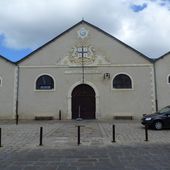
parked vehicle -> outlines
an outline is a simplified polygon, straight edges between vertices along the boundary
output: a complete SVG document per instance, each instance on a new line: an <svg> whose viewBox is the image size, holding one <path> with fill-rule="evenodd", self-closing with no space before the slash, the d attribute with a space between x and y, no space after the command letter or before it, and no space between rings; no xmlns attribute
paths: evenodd
<svg viewBox="0 0 170 170"><path fill-rule="evenodd" d="M159 111L157 112L156 113L143 115L143 117L141 121L142 124L144 125L148 125L148 126L157 130L160 130L166 128L170 128L170 106L167 106L165 107Z"/></svg>

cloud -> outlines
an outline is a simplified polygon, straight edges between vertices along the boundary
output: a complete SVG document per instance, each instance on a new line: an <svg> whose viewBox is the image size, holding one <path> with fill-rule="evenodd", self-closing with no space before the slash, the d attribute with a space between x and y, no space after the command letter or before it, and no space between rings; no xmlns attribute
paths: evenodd
<svg viewBox="0 0 170 170"><path fill-rule="evenodd" d="M164 53L168 51L170 51L170 41L168 37L168 35L170 31L170 20L166 19L170 17L170 12L165 8L160 7L159 4L151 2L146 9L142 11L142 13L133 14L133 16L122 19L123 21L122 25L123 25L121 30L119 32L118 38L122 39L124 41L133 47L134 47L138 50L151 57L158 57ZM165 21L167 22L162 22Z"/></svg>
<svg viewBox="0 0 170 170"><path fill-rule="evenodd" d="M170 18L169 1L155 0L141 0L139 5L136 0L106 0L64 0L31 0L27 1L23 0L7 0L3 1L0 1L0 35L3 35L3 39L0 42L3 45L9 48L18 49L30 49L34 50L78 22L83 18L89 22L97 26L116 37L141 52L151 57L157 57L170 50L170 41L169 37L170 27L170 21L166 18ZM159 3L166 3L163 6Z"/></svg>

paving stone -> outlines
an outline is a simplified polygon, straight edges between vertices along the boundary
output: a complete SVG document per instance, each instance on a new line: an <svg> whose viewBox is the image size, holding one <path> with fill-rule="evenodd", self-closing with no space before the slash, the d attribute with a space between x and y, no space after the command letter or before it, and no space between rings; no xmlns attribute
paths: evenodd
<svg viewBox="0 0 170 170"><path fill-rule="evenodd" d="M0 150L0 170L38 170L42 169L55 170L111 170L115 169L122 170L169 170L170 164L169 160L170 156L170 130L154 131L156 130L149 130L149 142L144 142L144 129L139 121L109 121L111 122L103 121L80 121L84 126L81 130L81 138L82 144L77 147L77 130L75 126L79 123L72 121L57 121L37 121L22 122L17 126L12 123L0 123L2 130L2 140L3 146ZM43 126L43 146L38 146L39 142L39 126ZM112 124L114 123L116 127L116 143L111 143L112 133Z"/></svg>

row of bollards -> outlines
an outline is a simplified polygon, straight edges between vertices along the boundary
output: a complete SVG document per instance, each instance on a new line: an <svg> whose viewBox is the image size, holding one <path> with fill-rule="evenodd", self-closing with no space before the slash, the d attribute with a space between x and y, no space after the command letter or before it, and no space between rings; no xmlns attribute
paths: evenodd
<svg viewBox="0 0 170 170"><path fill-rule="evenodd" d="M79 125L75 126L77 127L77 145L80 145L81 143L80 133L81 134L80 132L80 128L85 126ZM116 135L115 130L115 126L113 123L112 128L112 141L113 143L116 142ZM42 144L43 134L43 127L40 127L40 141L39 146L40 146L44 145ZM145 125L145 141L148 141L148 127L149 126ZM1 128L0 130L0 135L1 133ZM1 146L1 141L0 144Z"/></svg>
<svg viewBox="0 0 170 170"><path fill-rule="evenodd" d="M80 142L80 127L82 126L79 125L75 127L77 127L77 145L78 145L82 144ZM115 126L113 123L112 128L112 141L113 143L116 142L116 135L115 130ZM149 141L148 138L148 127L149 126L145 125L145 141Z"/></svg>
<svg viewBox="0 0 170 170"><path fill-rule="evenodd" d="M82 144L80 142L80 127L84 127L79 125L75 127L77 127L77 145L78 145ZM115 126L113 123L112 128L112 141L113 143L116 142L116 135L115 130ZM148 138L148 127L149 126L145 125L145 141L149 141Z"/></svg>
<svg viewBox="0 0 170 170"><path fill-rule="evenodd" d="M75 126L77 127L77 145L80 145L81 143L81 136L80 138L81 133L80 128L85 126L79 125ZM39 142L39 146L43 146L43 127L40 127L40 131ZM112 128L112 142L116 142L116 135L115 130L115 126L113 123ZM148 127L146 124L145 129L145 141L149 141L148 138ZM0 147L2 147L1 138L2 140L2 131L0 127Z"/></svg>
<svg viewBox="0 0 170 170"><path fill-rule="evenodd" d="M115 125L113 123L112 130L112 142L116 142L116 138L115 135L116 137L115 132ZM148 138L148 127L149 126L145 125L145 141L149 141Z"/></svg>

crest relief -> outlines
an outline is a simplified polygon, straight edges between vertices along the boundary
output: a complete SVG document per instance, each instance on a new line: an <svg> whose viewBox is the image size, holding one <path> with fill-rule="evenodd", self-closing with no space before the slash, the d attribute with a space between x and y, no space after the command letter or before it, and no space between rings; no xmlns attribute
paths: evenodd
<svg viewBox="0 0 170 170"><path fill-rule="evenodd" d="M89 30L85 29L87 28L81 27L77 32L78 38L76 43L75 43L76 45L71 48L69 52L68 50L67 56L63 57L60 57L58 61L57 60L57 65L72 66L81 66L82 64L84 65L93 66L102 65L106 65L111 64L107 57L103 56L100 56L96 54L96 52L95 48L91 45L90 45L88 37L89 35Z"/></svg>
<svg viewBox="0 0 170 170"><path fill-rule="evenodd" d="M82 39L86 38L88 36L89 32L90 31L86 30L83 26L81 29L77 31L78 37Z"/></svg>
<svg viewBox="0 0 170 170"><path fill-rule="evenodd" d="M82 64L82 61L84 65L89 65L94 63L96 58L95 51L95 49L91 46L83 46L81 47L76 47L72 48L71 53L70 51L69 59L70 63L78 65Z"/></svg>

